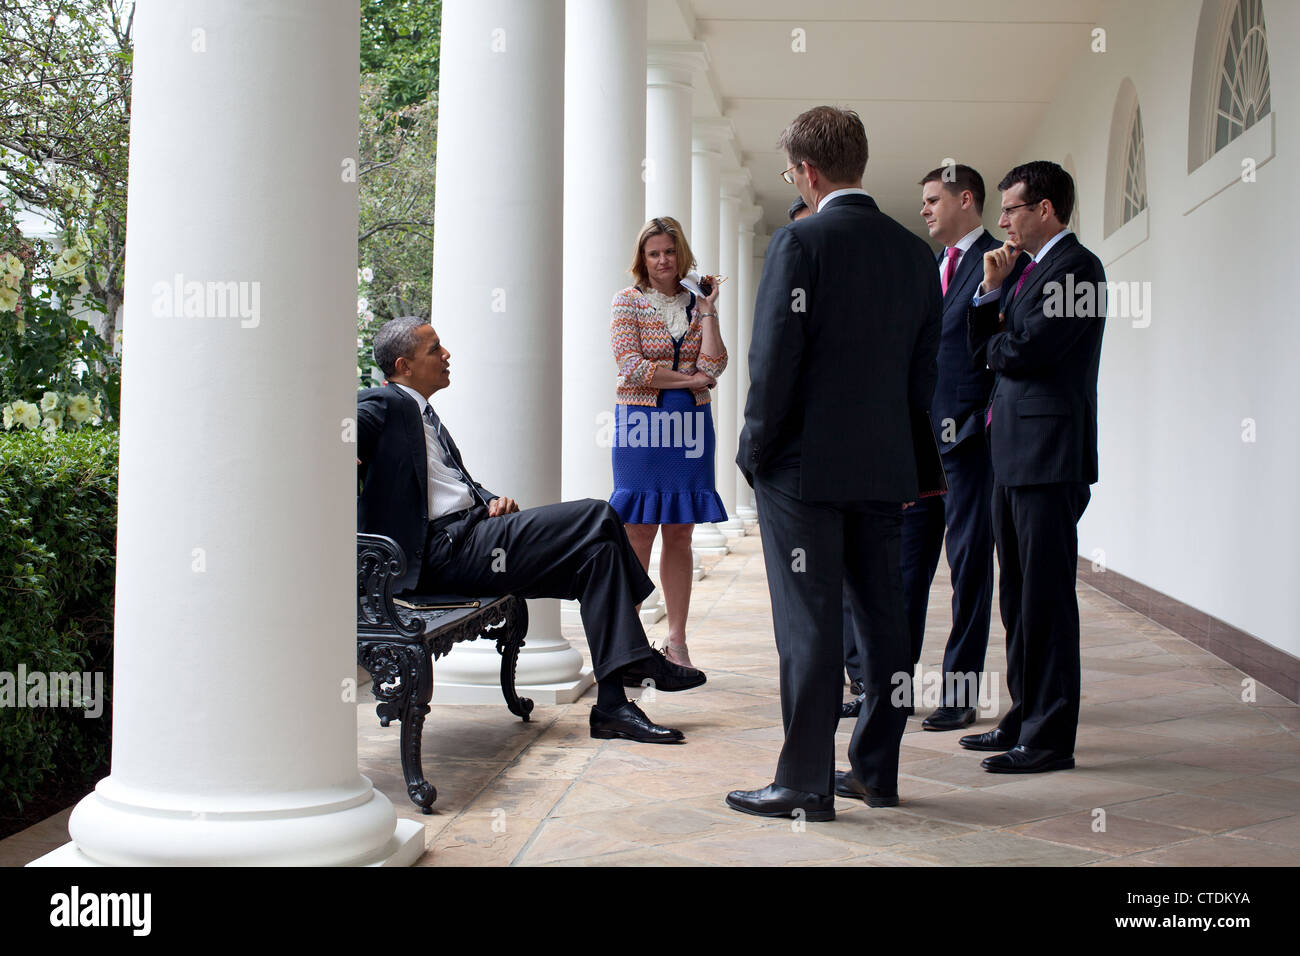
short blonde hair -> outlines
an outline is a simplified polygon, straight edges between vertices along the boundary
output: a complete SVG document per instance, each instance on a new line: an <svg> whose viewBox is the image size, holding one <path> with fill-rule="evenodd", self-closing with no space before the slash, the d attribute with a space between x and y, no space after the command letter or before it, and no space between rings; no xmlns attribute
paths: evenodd
<svg viewBox="0 0 1300 956"><path fill-rule="evenodd" d="M671 217L665 216L652 218L643 227L639 234L633 261L628 271L634 276L636 286L646 289L651 285L644 257L644 249L649 238L660 235L667 235L673 240L678 269L677 280L684 278L695 264L695 259L686 240L683 229L678 221Z"/></svg>

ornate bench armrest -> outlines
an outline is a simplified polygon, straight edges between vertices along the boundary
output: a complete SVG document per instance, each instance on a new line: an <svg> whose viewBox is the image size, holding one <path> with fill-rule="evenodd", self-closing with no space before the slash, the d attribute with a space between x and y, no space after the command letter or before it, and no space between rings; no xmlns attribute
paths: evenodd
<svg viewBox="0 0 1300 956"><path fill-rule="evenodd" d="M426 623L417 616L407 619L401 618L393 601L393 587L406 571L406 557L395 541L387 536L357 533L357 572L358 590L357 619L358 629L374 634L390 633L409 638L422 637Z"/></svg>

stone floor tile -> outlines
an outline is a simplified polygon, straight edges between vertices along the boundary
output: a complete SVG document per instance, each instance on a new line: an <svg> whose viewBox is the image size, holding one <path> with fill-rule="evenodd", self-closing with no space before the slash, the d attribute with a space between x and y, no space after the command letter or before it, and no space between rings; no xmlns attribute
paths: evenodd
<svg viewBox="0 0 1300 956"><path fill-rule="evenodd" d="M1010 828L1014 832L1039 839L1116 856L1123 856L1196 838L1203 834L1195 830L1177 827L1125 815L1127 806L1100 814L1095 811L1086 811Z"/></svg>
<svg viewBox="0 0 1300 956"><path fill-rule="evenodd" d="M1191 793L1173 793L1127 803L1115 809L1126 816L1210 833L1220 833L1288 816L1286 810L1246 804Z"/></svg>

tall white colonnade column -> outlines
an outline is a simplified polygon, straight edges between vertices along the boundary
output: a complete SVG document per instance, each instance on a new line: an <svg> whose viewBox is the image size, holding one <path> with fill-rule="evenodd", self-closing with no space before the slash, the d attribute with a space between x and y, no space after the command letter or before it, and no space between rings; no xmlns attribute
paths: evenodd
<svg viewBox="0 0 1300 956"><path fill-rule="evenodd" d="M357 772L355 683L355 321L358 8L356 0L283 0L273 5L202 0L151 0L136 11L125 309L131 332L124 350L116 597L112 771L74 810L68 826L73 841L33 865L324 865L410 863L424 851L424 826L395 816L393 805Z"/></svg>
<svg viewBox="0 0 1300 956"><path fill-rule="evenodd" d="M451 355L452 385L432 398L434 406L461 449L470 472L482 485L527 507L560 502L562 447L562 296L565 5L563 0L444 0L442 18L436 204L432 323ZM529 632L516 671L520 692L544 704L572 702L593 683L580 653L561 637L558 600L529 600ZM434 702L500 702L499 657L491 641L468 642L435 665Z"/></svg>
<svg viewBox="0 0 1300 956"><path fill-rule="evenodd" d="M736 422L736 379L738 366L744 362L745 356L736 352L739 280L738 271L739 213L750 178L745 170L733 170L722 174L719 222L719 272L731 280L722 286L718 301L720 333L729 355L728 366L714 391L717 451L715 462L715 483L728 517L716 526L729 538L742 537L745 533L744 521L737 513L736 476L740 473L734 462L738 441Z"/></svg>
<svg viewBox="0 0 1300 956"><path fill-rule="evenodd" d="M628 267L645 211L647 76L647 0L567 0L565 50L580 52L565 57L564 194L563 227L563 384L562 407L563 451L561 491L563 500L587 498L609 499L613 489L611 451L615 397L616 366L610 344L610 303L615 293L633 283ZM663 615L657 589L642 604L642 619L648 625ZM564 624L581 624L577 601L562 603Z"/></svg>
<svg viewBox="0 0 1300 956"><path fill-rule="evenodd" d="M692 130L691 168L692 172L691 212L692 226L686 237L696 258L696 268L703 274L716 274L721 271L720 252L721 148L733 135L730 121L719 118L699 118L694 120ZM702 555L725 555L729 550L725 535L712 523L696 524L692 538L692 548ZM719 431L716 390L707 409L714 419L715 434ZM715 482L718 456L715 449Z"/></svg>
<svg viewBox="0 0 1300 956"><path fill-rule="evenodd" d="M694 75L707 69L709 60L703 43L656 44L648 49L646 77L646 128L644 170L645 192L645 219L667 215L679 220L689 239L692 240L692 169L691 165L693 90Z"/></svg>
<svg viewBox="0 0 1300 956"><path fill-rule="evenodd" d="M751 338L757 281L761 268L761 260L755 256L754 228L761 218L763 210L757 205L750 204L741 208L738 219L738 239L736 285L737 323L735 338L736 342L730 365L734 373L733 382L736 390L735 421L737 444L745 423L744 411L750 383L748 361L748 354ZM736 494L736 513L744 521L747 528L757 522L757 512L753 502L752 490L733 462Z"/></svg>

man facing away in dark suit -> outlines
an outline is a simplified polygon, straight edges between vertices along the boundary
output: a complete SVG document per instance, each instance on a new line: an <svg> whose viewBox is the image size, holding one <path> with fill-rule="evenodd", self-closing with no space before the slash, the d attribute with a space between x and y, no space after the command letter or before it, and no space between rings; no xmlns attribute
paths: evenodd
<svg viewBox="0 0 1300 956"><path fill-rule="evenodd" d="M1101 263L1066 227L1076 198L1073 180L1058 164L1038 161L1013 168L1000 182L1002 215L998 225L1009 235L1007 244L984 255L984 277L968 316L971 354L997 374L986 420L994 474L992 518L1000 571L1000 605L1007 636L1008 685L1013 705L993 731L960 738L966 749L997 752L981 763L991 773L1031 773L1073 768L1081 690L1079 614L1075 587L1078 555L1077 524L1090 499L1090 485L1098 480L1097 431L1097 381L1106 307L1105 276Z"/></svg>
<svg viewBox="0 0 1300 956"><path fill-rule="evenodd" d="M833 820L835 792L865 800L872 806L896 806L898 756L907 713L891 699L900 681L910 681L911 663L898 564L903 504L917 499L918 482L911 427L912 409L925 413L933 394L941 302L935 259L924 242L880 211L861 187L867 156L866 133L856 113L822 106L798 116L780 137L790 167L784 174L816 214L778 229L770 243L757 295L749 362L751 381L736 464L755 489L778 653L785 738L772 784L760 790L730 792L726 803L743 813ZM843 658L842 600L845 587L870 636L861 651L867 692L849 747L852 772L836 774L834 763Z"/></svg>
<svg viewBox="0 0 1300 956"><path fill-rule="evenodd" d="M922 214L931 238L945 245L937 260L943 299L942 331L938 356L938 377L929 415L941 453L948 486L947 495L922 498L904 514L901 557L903 587L914 663L919 661L923 644L928 600L941 551L945 549L952 582L952 623L943 658L941 699L938 709L921 723L925 731L957 730L974 722L989 633L993 588L993 543L990 513L993 475L982 422L995 376L982 362L974 366L969 351L966 320L970 301L983 275L983 254L1002 245L981 225L986 185L978 172L967 165L955 164L933 169L922 178Z"/></svg>
<svg viewBox="0 0 1300 956"><path fill-rule="evenodd" d="M466 595L578 599L598 685L598 698L589 715L592 738L621 738L650 743L683 742L682 732L655 724L624 693L623 687L650 681L661 691L683 690L705 683L703 672L672 663L649 647L636 607L654 588L627 539L621 520L606 502L588 499L521 510L511 498L496 496L471 479L458 449L428 399L449 384L449 353L429 323L405 316L385 323L374 337L375 360L389 384L358 393L358 457L363 485L358 501L358 530L392 537L405 551L408 569L397 589Z"/></svg>

